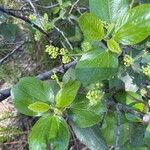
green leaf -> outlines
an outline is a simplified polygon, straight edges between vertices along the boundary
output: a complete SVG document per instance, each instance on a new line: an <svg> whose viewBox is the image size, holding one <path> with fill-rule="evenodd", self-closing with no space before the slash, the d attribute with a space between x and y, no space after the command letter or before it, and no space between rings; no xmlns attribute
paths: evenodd
<svg viewBox="0 0 150 150"><path fill-rule="evenodd" d="M79 19L79 25L84 35L86 41L87 40L100 41L104 36L104 32L103 25L97 16L93 15L95 14L90 13L86 13L82 15Z"/></svg>
<svg viewBox="0 0 150 150"><path fill-rule="evenodd" d="M50 108L50 106L46 103L40 102L36 102L34 103L29 105L28 108L33 111L35 112L39 112L42 113L47 112Z"/></svg>
<svg viewBox="0 0 150 150"><path fill-rule="evenodd" d="M128 0L89 0L90 10L90 11L96 15L102 20L107 22L108 23L114 22L119 18L123 16L127 11L128 10L130 1Z"/></svg>
<svg viewBox="0 0 150 150"><path fill-rule="evenodd" d="M149 124L146 129L145 134L144 136L147 143L150 148L150 124Z"/></svg>
<svg viewBox="0 0 150 150"><path fill-rule="evenodd" d="M71 105L70 110L69 108L70 112L69 113L71 118L75 123L78 126L82 128L86 128L92 126L96 124L101 120L102 120L102 115L107 111L106 107L102 101L101 101L94 105L91 105L87 99L80 99L80 101L75 103Z"/></svg>
<svg viewBox="0 0 150 150"><path fill-rule="evenodd" d="M84 54L83 55L79 61L76 66L76 75L83 84L86 85L93 83L99 82L103 80L107 80L111 78L114 74L115 75L118 69L118 60L112 53L105 51L102 50L104 49L95 49L97 50L93 50Z"/></svg>
<svg viewBox="0 0 150 150"><path fill-rule="evenodd" d="M141 118L136 115L129 113L125 113L126 118L130 121L133 122L142 122Z"/></svg>
<svg viewBox="0 0 150 150"><path fill-rule="evenodd" d="M70 105L72 103L76 96L79 88L80 86L80 82L78 81L71 81L67 83L60 89L61 90L57 93L56 98L56 106L59 107L66 107Z"/></svg>
<svg viewBox="0 0 150 150"><path fill-rule="evenodd" d="M136 102L140 102L141 103L143 101L141 96L138 94L134 92L130 91L120 91L122 92L118 92L115 96L116 100L119 102L123 104L129 105Z"/></svg>
<svg viewBox="0 0 150 150"><path fill-rule="evenodd" d="M149 34L150 36L150 4L144 4L139 6L138 6L131 9L128 12L123 18L119 20L116 26L114 37L113 37L116 41L125 45L131 45L136 44L144 40Z"/></svg>
<svg viewBox="0 0 150 150"><path fill-rule="evenodd" d="M29 109L28 106L38 101L38 102L42 102L50 104L54 102L54 95L50 84L46 82L44 82L32 77L27 77L20 79L20 80L11 90L11 95L13 102L15 106L19 112L29 116L42 115L39 113L37 113Z"/></svg>
<svg viewBox="0 0 150 150"><path fill-rule="evenodd" d="M59 130L57 135L55 139L54 141L53 139L52 145L52 149L55 150L68 150L68 146L70 137L70 134L67 123L66 122L63 118L60 118L59 121Z"/></svg>
<svg viewBox="0 0 150 150"><path fill-rule="evenodd" d="M131 107L135 110L142 112L144 112L145 108L144 110L145 106L144 103L134 103Z"/></svg>
<svg viewBox="0 0 150 150"><path fill-rule="evenodd" d="M63 78L63 83L66 83L70 81L71 79L72 81L76 80L75 71L75 69L71 68L70 67L64 75Z"/></svg>
<svg viewBox="0 0 150 150"><path fill-rule="evenodd" d="M101 134L99 126L97 125L94 126L89 128L83 128L85 129L77 127L75 124L71 123L71 125L73 129L74 132L79 140L83 143L91 150L106 150L107 148L107 146L104 139L103 138L102 134Z"/></svg>
<svg viewBox="0 0 150 150"><path fill-rule="evenodd" d="M48 144L50 144L50 140L54 139L56 136L59 129L58 117L57 119L55 116L46 115L44 116L37 121L33 127L31 132L30 132L28 140L29 144L29 146L30 150L36 150L34 149L41 150L46 150L48 148Z"/></svg>
<svg viewBox="0 0 150 150"><path fill-rule="evenodd" d="M115 40L111 39L107 41L107 45L109 50L115 53L120 54L121 53L121 49L119 45Z"/></svg>
<svg viewBox="0 0 150 150"><path fill-rule="evenodd" d="M56 116L45 115L37 121L33 127L31 132L30 132L28 140L29 144L29 146L30 150L36 150L34 149L41 150L45 150L50 149L50 145L51 146L53 150L67 150L68 145L69 141L69 133L67 125L63 118Z"/></svg>

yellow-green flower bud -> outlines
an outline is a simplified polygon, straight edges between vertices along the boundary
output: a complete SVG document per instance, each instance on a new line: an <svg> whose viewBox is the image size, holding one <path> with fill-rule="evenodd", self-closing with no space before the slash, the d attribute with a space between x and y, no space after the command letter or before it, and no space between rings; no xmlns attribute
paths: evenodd
<svg viewBox="0 0 150 150"><path fill-rule="evenodd" d="M62 63L65 64L70 62L71 60L71 59L69 55L66 55L62 56Z"/></svg>
<svg viewBox="0 0 150 150"><path fill-rule="evenodd" d="M40 41L42 36L42 34L38 31L36 31L34 37L35 41Z"/></svg>
<svg viewBox="0 0 150 150"><path fill-rule="evenodd" d="M93 90L89 90L86 96L87 100L88 98L91 105L97 104L100 99L102 99L103 95L103 92L99 90L95 89Z"/></svg>
<svg viewBox="0 0 150 150"><path fill-rule="evenodd" d="M133 58L131 56L127 55L125 55L123 61L125 66L128 67L132 65L133 63Z"/></svg>
<svg viewBox="0 0 150 150"><path fill-rule="evenodd" d="M57 47L55 47L51 45L47 45L45 51L46 52L50 55L52 59L58 58L57 57L59 53L58 54L59 48Z"/></svg>
<svg viewBox="0 0 150 150"><path fill-rule="evenodd" d="M146 76L150 77L150 65L147 65L147 67L143 68L143 72Z"/></svg>
<svg viewBox="0 0 150 150"><path fill-rule="evenodd" d="M67 54L67 50L63 48L61 48L60 51L60 55L66 55Z"/></svg>
<svg viewBox="0 0 150 150"><path fill-rule="evenodd" d="M83 42L81 47L82 47L83 52L84 51L88 51L91 50L92 47L90 43L88 42Z"/></svg>

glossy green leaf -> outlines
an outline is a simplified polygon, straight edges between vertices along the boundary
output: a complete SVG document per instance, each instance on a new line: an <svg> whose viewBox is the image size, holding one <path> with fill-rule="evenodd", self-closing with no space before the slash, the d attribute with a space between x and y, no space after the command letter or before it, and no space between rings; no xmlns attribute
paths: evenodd
<svg viewBox="0 0 150 150"><path fill-rule="evenodd" d="M29 144L29 146L30 150L36 150L34 149L41 150L46 150L48 148L48 144L50 144L51 140L55 138L57 135L57 133L59 129L58 117L57 119L55 116L46 115L44 116L37 121L33 127L31 132L30 132L28 140Z"/></svg>
<svg viewBox="0 0 150 150"><path fill-rule="evenodd" d="M90 7L90 11L96 15L102 20L107 22L108 23L114 22L119 18L123 16L127 11L128 10L130 1L128 0L89 0Z"/></svg>
<svg viewBox="0 0 150 150"><path fill-rule="evenodd" d="M119 20L116 26L114 37L114 38L116 41L125 45L131 45L136 44L142 41L147 37L150 35L150 4L144 4L133 8L129 10L127 14Z"/></svg>
<svg viewBox="0 0 150 150"><path fill-rule="evenodd" d="M129 113L125 113L126 118L130 121L133 122L142 122L141 118L136 115Z"/></svg>
<svg viewBox="0 0 150 150"><path fill-rule="evenodd" d="M80 86L80 82L78 81L71 81L67 83L60 89L61 90L57 93L56 98L56 106L59 107L66 107L70 105L72 103L76 96L79 88Z"/></svg>
<svg viewBox="0 0 150 150"><path fill-rule="evenodd" d="M45 115L37 121L33 127L31 132L30 132L28 140L29 144L29 146L30 150L45 150L50 149L51 146L53 150L67 150L68 145L69 141L69 133L67 125L63 118L62 118L55 116Z"/></svg>
<svg viewBox="0 0 150 150"><path fill-rule="evenodd" d="M35 112L38 112L43 113L48 111L50 107L47 103L40 102L36 102L31 104L28 106L29 109Z"/></svg>
<svg viewBox="0 0 150 150"><path fill-rule="evenodd" d="M101 132L100 131L100 127L98 125L92 126L94 127L84 128L85 129L77 127L75 124L71 123L71 125L73 129L74 132L79 140L83 143L91 150L106 150L107 148L107 146L104 139L103 140L103 136Z"/></svg>
<svg viewBox="0 0 150 150"><path fill-rule="evenodd" d="M42 102L50 104L51 103L53 103L54 99L54 95L50 84L39 80L35 78L31 77L27 77L20 79L20 80L11 90L11 95L13 102L15 106L19 112L29 116L42 115L39 113L37 113L29 109L28 106L38 101L38 102Z"/></svg>
<svg viewBox="0 0 150 150"><path fill-rule="evenodd" d="M147 143L150 148L150 124L149 124L146 129L145 134L144 136Z"/></svg>
<svg viewBox="0 0 150 150"><path fill-rule="evenodd" d="M84 35L85 40L99 41L103 39L102 38L104 37L104 32L103 25L99 19L98 17L91 13L86 13L82 15L79 19L79 25Z"/></svg>
<svg viewBox="0 0 150 150"><path fill-rule="evenodd" d="M145 105L143 104L145 103L135 103L132 105L130 106L135 110L142 112L144 112Z"/></svg>
<svg viewBox="0 0 150 150"><path fill-rule="evenodd" d="M107 45L109 50L115 53L120 54L121 53L121 49L119 45L115 40L111 39L107 41Z"/></svg>
<svg viewBox="0 0 150 150"><path fill-rule="evenodd" d="M56 137L52 142L52 149L55 150L68 150L68 148L70 136L69 128L66 122L63 118L59 118L59 129L58 133Z"/></svg>
<svg viewBox="0 0 150 150"><path fill-rule="evenodd" d="M107 111L106 106L102 103L104 102L98 102L97 104L93 105L91 105L87 99L80 99L80 101L72 105L71 104L70 111L70 115L71 119L75 122L76 125L82 128L86 128L94 125L99 122L102 118L103 113Z"/></svg>
<svg viewBox="0 0 150 150"><path fill-rule="evenodd" d="M114 75L115 75L118 69L118 59L111 53L106 51L100 50L102 49L98 49L96 50L95 50L88 52L84 54L83 55L79 61L76 66L76 75L79 80L85 85L104 80L108 80L109 79Z"/></svg>
<svg viewBox="0 0 150 150"><path fill-rule="evenodd" d="M124 104L129 105L136 102L142 102L143 101L141 96L136 93L129 91L120 91L122 92L118 92L115 96L116 100L121 103Z"/></svg>

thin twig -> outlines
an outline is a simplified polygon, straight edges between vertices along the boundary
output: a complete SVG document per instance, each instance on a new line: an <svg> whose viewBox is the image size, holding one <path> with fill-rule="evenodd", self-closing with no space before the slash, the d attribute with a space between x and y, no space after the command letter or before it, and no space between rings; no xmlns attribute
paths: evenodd
<svg viewBox="0 0 150 150"><path fill-rule="evenodd" d="M76 1L72 6L69 12L70 15L73 9L77 4L80 0L76 0Z"/></svg>
<svg viewBox="0 0 150 150"><path fill-rule="evenodd" d="M62 73L66 70L73 66L78 62L74 61L73 61L68 64L63 65L65 66L62 65L58 67L51 69L53 70L47 71L36 76L36 78L40 79L41 80L45 80L49 78L54 72L57 73ZM10 92L11 88L10 88L0 91L0 102L9 97L10 96Z"/></svg>
<svg viewBox="0 0 150 150"><path fill-rule="evenodd" d="M65 36L64 32L59 29L58 27L54 26L54 27L64 38L72 51L73 49L73 48L67 37Z"/></svg>
<svg viewBox="0 0 150 150"><path fill-rule="evenodd" d="M19 45L15 47L17 48L14 49L8 54L3 58L0 60L0 66L3 62L4 64L4 60L5 61L11 56L19 49L23 46L25 42L23 42Z"/></svg>
<svg viewBox="0 0 150 150"><path fill-rule="evenodd" d="M53 8L59 6L59 3L56 3L58 4L54 4L49 6L43 6L36 4L39 8L40 7L48 9Z"/></svg>
<svg viewBox="0 0 150 150"><path fill-rule="evenodd" d="M120 116L121 118L120 112L119 105L117 102L116 106L117 116L117 126L116 139L115 150L119 150L119 144L120 130Z"/></svg>
<svg viewBox="0 0 150 150"><path fill-rule="evenodd" d="M30 5L32 8L34 12L34 13L38 14L37 13L36 9L31 0L27 0L27 1Z"/></svg>

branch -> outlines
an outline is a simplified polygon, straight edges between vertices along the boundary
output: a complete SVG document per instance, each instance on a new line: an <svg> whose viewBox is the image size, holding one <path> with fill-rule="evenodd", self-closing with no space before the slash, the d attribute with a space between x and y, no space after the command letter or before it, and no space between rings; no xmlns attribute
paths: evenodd
<svg viewBox="0 0 150 150"><path fill-rule="evenodd" d="M49 78L54 72L59 73L64 73L64 71L68 69L72 66L73 66L78 62L74 61L72 62L68 63L70 64L65 64L64 66L62 65L58 67L54 68L51 70L40 74L35 77L39 79L41 80L45 80ZM0 91L0 102L9 97L10 96L10 92L11 88L10 88Z"/></svg>
<svg viewBox="0 0 150 150"><path fill-rule="evenodd" d="M11 11L8 10L10 9L6 9L2 7L0 7L0 12L2 12L8 15L12 16L25 22L29 24L36 29L46 36L48 38L47 41L49 38L49 36L47 32L42 29L42 28L35 24L30 20L27 18L23 16L18 15L15 13Z"/></svg>
<svg viewBox="0 0 150 150"><path fill-rule="evenodd" d="M18 46L16 46L16 48L12 50L12 51L3 58L0 60L0 65L5 61L12 55L19 49L23 46L25 42L23 42Z"/></svg>

